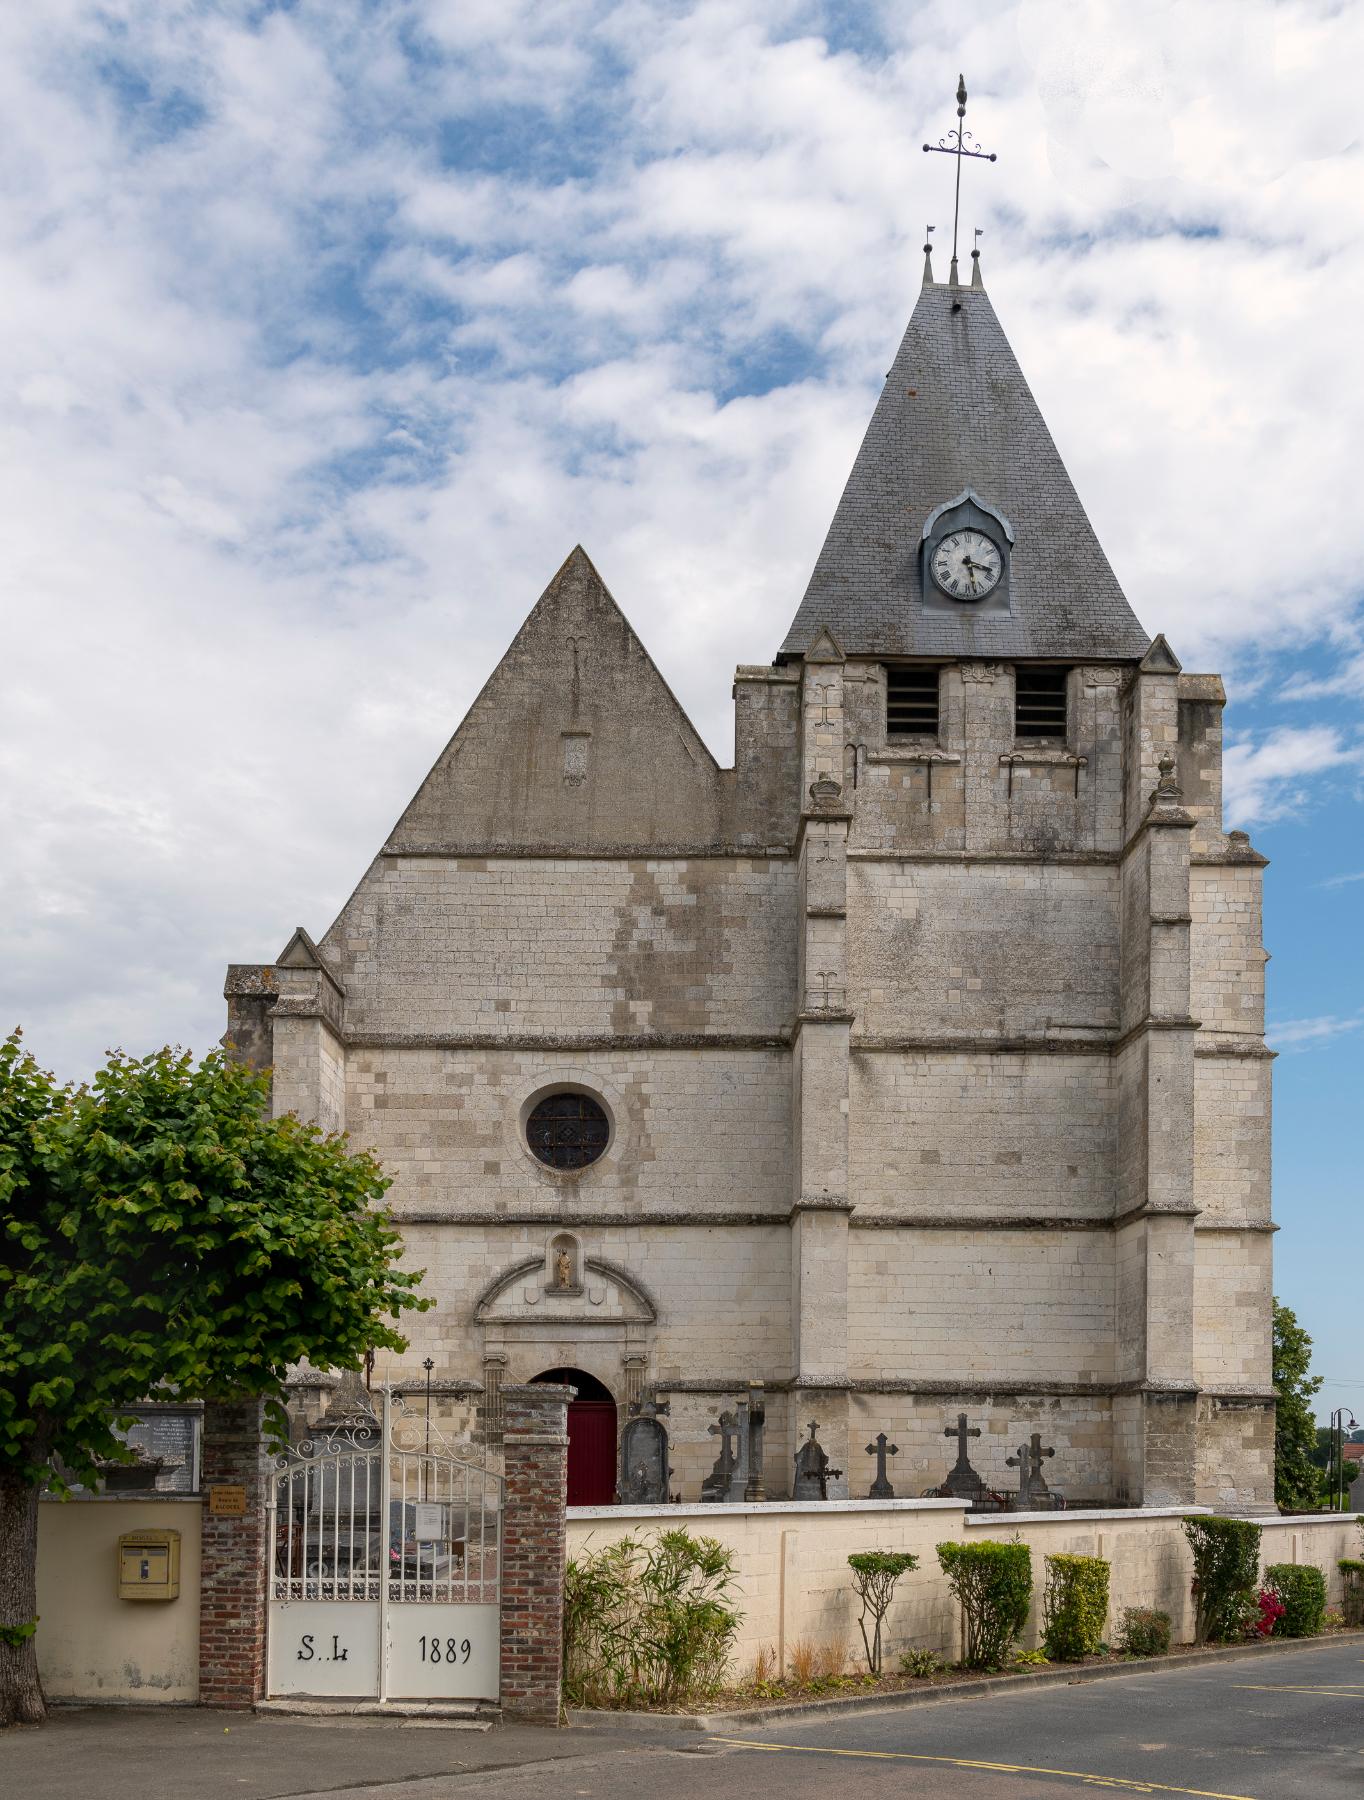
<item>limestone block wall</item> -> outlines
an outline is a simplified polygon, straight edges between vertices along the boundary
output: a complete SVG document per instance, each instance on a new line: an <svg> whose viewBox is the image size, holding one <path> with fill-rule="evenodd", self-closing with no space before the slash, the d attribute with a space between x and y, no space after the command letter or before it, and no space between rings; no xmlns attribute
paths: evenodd
<svg viewBox="0 0 1364 1800"><path fill-rule="evenodd" d="M1014 738L1014 676L1012 666L982 662L939 667L939 729L935 738L917 741L888 737L886 730L886 671L880 663L853 661L844 670L844 708L847 743L847 788L857 796L851 842L860 848L1054 852L1114 851L1120 846L1122 826L1122 668L1086 665L1073 670L1069 680L1067 741L1055 746L1021 746Z"/></svg>
<svg viewBox="0 0 1364 1800"><path fill-rule="evenodd" d="M526 1381L554 1366L580 1367L602 1380L620 1405L624 1393L623 1357L636 1352L647 1355L646 1383L668 1389L673 1382L710 1383L699 1434L702 1444L723 1396L733 1396L749 1378L784 1379L789 1372L791 1337L785 1220L749 1229L623 1224L575 1227L588 1266L582 1295L561 1300L545 1291L543 1267L519 1274L509 1290L485 1303L483 1320L476 1316L477 1299L504 1274L543 1254L559 1227L486 1223L404 1224L404 1263L427 1271L423 1290L437 1298L432 1310L404 1321L409 1350L386 1365L389 1377L415 1377L425 1356L433 1357L443 1378L482 1381L485 1349L506 1355L506 1380ZM652 1321L630 1295L633 1287L657 1308Z"/></svg>
<svg viewBox="0 0 1364 1800"><path fill-rule="evenodd" d="M1271 1060L1265 1056L1196 1055L1194 1071L1194 1190L1202 1225L1220 1222L1268 1225L1270 1217Z"/></svg>
<svg viewBox="0 0 1364 1800"><path fill-rule="evenodd" d="M962 1050L854 1054L851 1065L849 1136L850 1188L861 1211L905 1217L979 1212L984 1216L1108 1220L1114 1213L1117 1142L1116 1088L1109 1056L1104 1053L998 1053Z"/></svg>
<svg viewBox="0 0 1364 1800"><path fill-rule="evenodd" d="M677 1526L716 1537L735 1552L743 1622L730 1667L739 1675L763 1648L785 1666L797 1641L842 1649L854 1668L862 1657L846 1556L870 1548L914 1552L920 1565L901 1580L885 1628L886 1662L891 1668L902 1649L924 1648L950 1660L960 1656L959 1615L934 1555L937 1543L1022 1538L1033 1554L1033 1604L1021 1645L1034 1648L1041 1636L1040 1604L1047 1554L1099 1555L1111 1562L1109 1636L1127 1606L1154 1606L1171 1613L1176 1642L1192 1639L1191 1556L1180 1524L1191 1508L971 1516L960 1502L898 1500L890 1502L790 1503L762 1507L572 1508L567 1515L567 1554L573 1558L624 1536ZM1358 1552L1353 1520L1340 1515L1314 1515L1263 1522L1262 1567L1277 1562L1312 1563L1326 1573L1330 1600L1339 1605L1342 1595L1337 1560Z"/></svg>
<svg viewBox="0 0 1364 1800"><path fill-rule="evenodd" d="M1201 1229L1195 1233L1194 1314L1194 1374L1199 1384L1212 1390L1246 1388L1268 1393L1272 1382L1272 1318L1265 1298L1271 1291L1271 1240L1267 1234L1246 1231Z"/></svg>
<svg viewBox="0 0 1364 1800"><path fill-rule="evenodd" d="M347 984L346 1025L351 1037L372 1033L513 1036L530 1032L776 1032L785 1028L793 1011L796 937L794 864L787 857L642 859L509 857L499 858L383 855L372 867L321 944Z"/></svg>
<svg viewBox="0 0 1364 1800"><path fill-rule="evenodd" d="M967 1382L972 1378L1101 1382L1113 1379L1114 1267L1112 1234L1101 1230L918 1229L908 1228L851 1232L849 1255L849 1351L853 1374L869 1379L912 1373L915 1377Z"/></svg>
<svg viewBox="0 0 1364 1800"><path fill-rule="evenodd" d="M927 1036L975 1032L1013 1035L1069 1028L1111 1032L1118 1025L1119 923L1116 870L1109 864L1016 864L868 860L850 855L848 874L849 997L861 1033L872 1037L909 1032Z"/></svg>
<svg viewBox="0 0 1364 1800"><path fill-rule="evenodd" d="M791 1180L791 1060L786 1048L600 1049L574 1051L523 1046L516 1049L352 1049L347 1067L349 1124L355 1142L372 1150L396 1178L389 1201L400 1218L415 1210L450 1218L509 1208L553 1218L566 1211L578 1220L627 1209L643 1220L655 1207L786 1212ZM607 1154L582 1171L553 1171L535 1158L525 1142L524 1116L539 1093L562 1086L585 1088L606 1104L613 1131Z"/></svg>
<svg viewBox="0 0 1364 1800"><path fill-rule="evenodd" d="M1259 858L1246 862L1226 860L1193 863L1190 870L1190 973L1192 1010L1206 1032L1264 1034L1265 958L1262 942L1262 869Z"/></svg>
<svg viewBox="0 0 1364 1800"><path fill-rule="evenodd" d="M848 1490L853 1499L867 1495L875 1465L865 1448L884 1430L900 1452L891 1462L890 1475L897 1497L916 1498L941 1485L956 1459L955 1423L959 1412L967 1412L969 1426L981 1432L969 1445L970 1463L995 1492L1017 1493L1020 1472L1007 1462L1036 1430L1056 1453L1043 1470L1048 1483L1072 1505L1108 1500L1112 1492L1112 1404L1105 1394L976 1390L964 1385L954 1393L944 1381L941 1392L856 1392L852 1397L848 1437L852 1467Z"/></svg>

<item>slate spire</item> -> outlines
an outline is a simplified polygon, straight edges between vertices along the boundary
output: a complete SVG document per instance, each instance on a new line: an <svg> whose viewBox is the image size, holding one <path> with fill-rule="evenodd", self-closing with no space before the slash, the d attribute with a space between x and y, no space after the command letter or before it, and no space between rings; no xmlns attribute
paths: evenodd
<svg viewBox="0 0 1364 1800"><path fill-rule="evenodd" d="M822 626L833 631L848 656L985 656L1079 660L1138 660L1150 642L1129 605L1091 526L984 288L971 286L925 282L780 657L802 656ZM1008 611L986 614L964 606L924 605L919 550L928 515L970 489L1013 526Z"/></svg>

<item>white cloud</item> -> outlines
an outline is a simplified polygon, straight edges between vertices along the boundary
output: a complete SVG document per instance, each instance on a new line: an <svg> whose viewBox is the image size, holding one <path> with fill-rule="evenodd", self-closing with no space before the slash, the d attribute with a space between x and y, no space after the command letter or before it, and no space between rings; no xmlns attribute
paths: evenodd
<svg viewBox="0 0 1364 1800"><path fill-rule="evenodd" d="M106 1043L216 1037L222 964L276 953L298 920L320 932L563 555L581 539L722 759L731 743L730 669L772 654L795 608L917 285L924 220L950 228L950 169L919 146L949 127L959 53L972 86L969 121L1001 161L966 171L965 225L985 224L985 271L1000 313L1135 606L1190 665L1225 657L1249 668L1316 635L1339 664L1291 693L1349 700L1364 516L1343 504L1305 557L1302 527L1339 488L1364 429L1364 358L1351 323L1364 304L1352 89L1364 19L1323 5L1124 6L1000 0L968 22L944 3L823 9L813 0L401 0L304 0L284 11L233 0L52 0L0 10L0 98L8 176L0 201L0 422L5 642L0 667L0 1012L29 1022L37 1051L78 1073ZM1230 823L1277 817L1316 782L1360 766L1349 727L1311 722L1229 747Z"/></svg>
<svg viewBox="0 0 1364 1800"><path fill-rule="evenodd" d="M1309 778L1331 771L1364 771L1364 745L1346 743L1337 729L1324 726L1276 728L1258 743L1232 739L1223 748L1224 810L1228 826L1247 826L1279 818L1305 802Z"/></svg>
<svg viewBox="0 0 1364 1800"><path fill-rule="evenodd" d="M1349 1035L1364 1027L1364 1012L1350 1016L1328 1015L1269 1024L1266 1028L1266 1037L1271 1047L1281 1050L1298 1051L1320 1047L1345 1035Z"/></svg>

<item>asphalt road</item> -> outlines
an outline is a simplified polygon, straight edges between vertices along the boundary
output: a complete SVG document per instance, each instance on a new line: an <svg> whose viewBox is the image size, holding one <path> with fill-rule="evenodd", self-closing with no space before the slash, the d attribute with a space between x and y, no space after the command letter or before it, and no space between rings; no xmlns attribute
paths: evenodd
<svg viewBox="0 0 1364 1800"><path fill-rule="evenodd" d="M749 1800L1045 1800L1085 1789L1229 1800L1360 1800L1364 1795L1364 1645L1355 1639L1301 1650L1080 1684L698 1734L661 1731L644 1737L604 1729L463 1731L428 1722L238 1717L194 1711L57 1711L49 1727L0 1734L0 1796L8 1800L418 1800Z"/></svg>

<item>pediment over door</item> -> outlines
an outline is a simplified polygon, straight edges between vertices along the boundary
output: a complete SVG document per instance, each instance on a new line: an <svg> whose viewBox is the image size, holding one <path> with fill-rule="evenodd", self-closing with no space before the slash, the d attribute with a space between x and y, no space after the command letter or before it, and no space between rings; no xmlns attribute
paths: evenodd
<svg viewBox="0 0 1364 1800"><path fill-rule="evenodd" d="M476 1301L474 1317L479 1324L554 1324L589 1325L653 1324L657 1318L657 1307L645 1286L626 1270L601 1258L584 1257L582 1286L563 1292L546 1283L545 1257L537 1256L520 1261L498 1274Z"/></svg>

